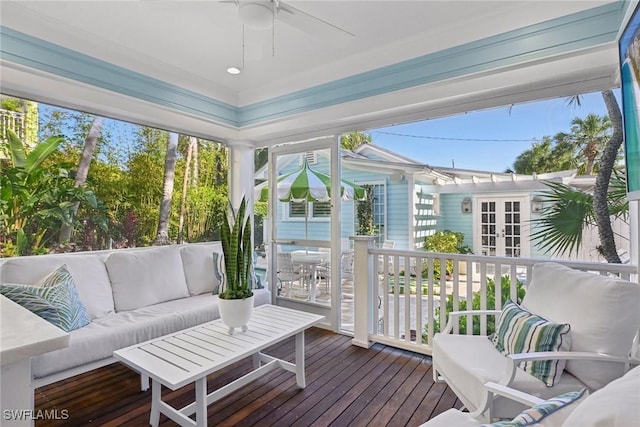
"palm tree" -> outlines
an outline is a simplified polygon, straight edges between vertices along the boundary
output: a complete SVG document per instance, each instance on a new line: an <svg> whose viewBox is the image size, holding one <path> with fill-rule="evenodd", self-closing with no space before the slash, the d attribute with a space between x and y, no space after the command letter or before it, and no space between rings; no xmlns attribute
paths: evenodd
<svg viewBox="0 0 640 427"><path fill-rule="evenodd" d="M593 175L594 169L602 148L608 140L611 127L611 123L608 116L601 117L595 114L588 114L584 119L577 117L572 120L572 134L575 139L574 144L578 150L578 154L584 157L586 161L585 170L585 175Z"/></svg>
<svg viewBox="0 0 640 427"><path fill-rule="evenodd" d="M86 182L92 158L102 130L104 118L95 115L89 131L86 137L82 155L80 160L78 166L74 182L75 187L82 187ZM73 222L71 222L63 225L60 231L58 240L61 244L70 240L73 228ZM76 202L73 207L73 219L77 214L79 206L79 202Z"/></svg>
<svg viewBox="0 0 640 427"><path fill-rule="evenodd" d="M623 128L622 115L616 99L611 90L601 92L605 102L613 131L608 142L606 144L601 157L599 169L594 190L593 203L593 209L595 214L595 218L602 247L602 253L606 260L611 263L621 263L616 248L613 232L611 225L609 207L609 190L612 176L618 152L623 141ZM628 204L624 198L623 204L628 208Z"/></svg>
<svg viewBox="0 0 640 427"><path fill-rule="evenodd" d="M622 263L617 253L611 221L611 215L623 215L629 210L626 200L626 186L622 175L615 172L616 157L623 141L622 114L612 90L601 91L608 113L608 118L600 118L595 115L589 115L584 120L574 119L572 131L578 135L577 139L587 160L586 172L591 175L595 167L595 158L602 149L593 196L559 185L552 186L547 195L554 205L544 211L541 217L537 222L540 227L532 236L533 240L557 254L576 249L581 244L582 230L587 224L596 224L601 244L600 250L608 263ZM568 98L568 104L580 105L581 101L580 95Z"/></svg>
<svg viewBox="0 0 640 427"><path fill-rule="evenodd" d="M158 227L155 242L156 245L165 245L169 244L168 227L169 229L169 220L175 176L175 169L177 157L178 134L174 133L170 133L167 142L167 148L165 160L163 195L160 208Z"/></svg>
<svg viewBox="0 0 640 427"><path fill-rule="evenodd" d="M582 242L583 231L586 227L597 225L596 215L594 207L594 195L574 188L560 182L547 182L548 189L541 194L547 206L538 219L532 220L535 230L531 235L532 241L541 249L555 255L569 254L578 249ZM615 169L609 186L607 205L607 220L612 216L624 216L628 210L628 205L626 201L626 182L624 173ZM599 249L604 256L602 244Z"/></svg>

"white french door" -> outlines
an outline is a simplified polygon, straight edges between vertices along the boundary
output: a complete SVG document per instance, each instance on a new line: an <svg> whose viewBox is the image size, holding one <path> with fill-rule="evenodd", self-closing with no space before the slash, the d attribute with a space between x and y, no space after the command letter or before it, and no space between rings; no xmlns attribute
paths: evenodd
<svg viewBox="0 0 640 427"><path fill-rule="evenodd" d="M524 196L494 197L474 197L474 253L490 256L521 257L530 256L530 246L528 232L525 232L525 226L529 220L529 197Z"/></svg>

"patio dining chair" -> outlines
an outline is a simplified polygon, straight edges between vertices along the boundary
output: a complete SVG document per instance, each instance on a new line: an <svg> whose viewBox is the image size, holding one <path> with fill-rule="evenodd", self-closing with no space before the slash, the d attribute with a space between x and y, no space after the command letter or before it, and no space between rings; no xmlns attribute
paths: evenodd
<svg viewBox="0 0 640 427"><path fill-rule="evenodd" d="M277 277L282 294L290 293L293 289L295 283L300 283L301 275L295 268L291 258L291 254L287 252L277 252Z"/></svg>

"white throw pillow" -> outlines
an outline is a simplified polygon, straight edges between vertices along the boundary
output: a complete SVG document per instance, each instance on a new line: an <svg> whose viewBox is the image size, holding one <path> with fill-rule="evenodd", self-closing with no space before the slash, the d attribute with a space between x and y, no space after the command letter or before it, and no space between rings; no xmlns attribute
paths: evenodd
<svg viewBox="0 0 640 427"><path fill-rule="evenodd" d="M8 283L19 283L32 285L64 264L72 276L81 302L85 307L90 318L94 319L103 317L115 311L111 286L105 265L99 254L67 254L18 257L6 260L0 267L2 281Z"/></svg>
<svg viewBox="0 0 640 427"><path fill-rule="evenodd" d="M593 393L572 412L565 421L564 426L571 427L593 426L598 427L630 427L639 425L640 421L640 367L636 367L620 378L612 382L605 387Z"/></svg>
<svg viewBox="0 0 640 427"><path fill-rule="evenodd" d="M113 291L113 295L116 311L127 311L167 301L190 296L186 282L178 245L167 246L137 251L117 251L110 254L105 263L107 268Z"/></svg>
<svg viewBox="0 0 640 427"><path fill-rule="evenodd" d="M534 266L532 277L521 305L525 309L555 323L567 323L571 325L571 351L599 352L622 356L628 355L631 349L633 338L640 324L640 311L637 305L640 300L640 288L638 284L611 277L575 270L556 263L543 263ZM568 360L565 370L571 373L591 389L596 390L624 374L623 364L603 362Z"/></svg>
<svg viewBox="0 0 640 427"><path fill-rule="evenodd" d="M197 295L205 293L212 293L220 283L214 273L213 256L214 251L222 253L222 248L220 243L212 244L191 244L181 247L180 250L187 286L191 295Z"/></svg>

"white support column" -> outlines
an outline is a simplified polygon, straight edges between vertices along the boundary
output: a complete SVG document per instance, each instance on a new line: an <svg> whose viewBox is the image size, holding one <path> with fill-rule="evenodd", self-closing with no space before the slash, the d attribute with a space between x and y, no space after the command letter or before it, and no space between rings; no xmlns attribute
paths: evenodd
<svg viewBox="0 0 640 427"><path fill-rule="evenodd" d="M232 141L228 143L229 153L229 169L228 174L229 198L234 208L238 208L243 196L245 196L252 213L254 200L254 150L253 145L245 141Z"/></svg>
<svg viewBox="0 0 640 427"><path fill-rule="evenodd" d="M370 345L369 336L373 331L374 318L373 305L373 287L376 280L373 270L373 265L372 258L369 254L369 249L373 247L374 236L353 236L349 238L354 241L354 266L353 270L354 284L354 337L351 344L369 349Z"/></svg>

